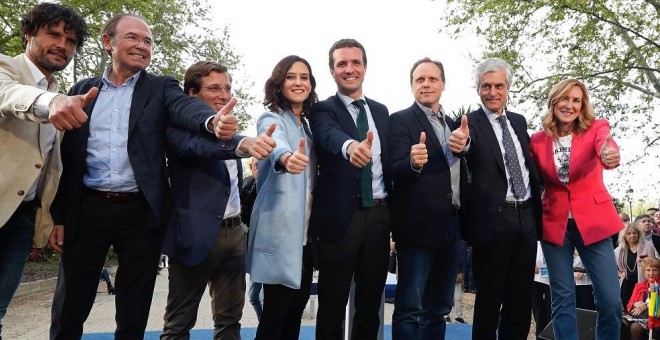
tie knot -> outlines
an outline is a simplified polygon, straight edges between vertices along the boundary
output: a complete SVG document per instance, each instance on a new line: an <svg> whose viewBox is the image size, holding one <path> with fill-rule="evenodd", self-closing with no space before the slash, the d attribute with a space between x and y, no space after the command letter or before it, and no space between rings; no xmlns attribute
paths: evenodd
<svg viewBox="0 0 660 340"><path fill-rule="evenodd" d="M359 100L355 100L352 104L356 106L360 109L364 109L364 101L361 99L357 99Z"/></svg>
<svg viewBox="0 0 660 340"><path fill-rule="evenodd" d="M507 124L507 120L505 115L503 114L501 115L500 116L496 118L499 122L501 125L506 126Z"/></svg>

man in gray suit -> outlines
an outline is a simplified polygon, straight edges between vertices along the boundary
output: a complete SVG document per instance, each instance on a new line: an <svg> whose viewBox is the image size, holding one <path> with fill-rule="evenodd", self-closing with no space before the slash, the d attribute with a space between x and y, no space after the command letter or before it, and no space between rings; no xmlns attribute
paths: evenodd
<svg viewBox="0 0 660 340"><path fill-rule="evenodd" d="M76 52L81 48L88 35L87 28L82 16L67 6L53 3L42 3L34 6L31 11L23 16L21 24L24 53L14 57L0 55L0 160L0 233L0 333L2 329L1 321L20 281L31 245L40 249L46 245L53 223L49 210L55 194L61 170L61 162L59 150L61 135L52 124L34 122L33 111L40 111L47 115L50 102L57 93L59 86L54 74L66 68Z"/></svg>

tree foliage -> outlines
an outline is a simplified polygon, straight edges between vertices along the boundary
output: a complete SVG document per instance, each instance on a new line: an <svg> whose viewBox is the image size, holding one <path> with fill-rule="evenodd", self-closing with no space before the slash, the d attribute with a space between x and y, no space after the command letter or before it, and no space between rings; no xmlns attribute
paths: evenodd
<svg viewBox="0 0 660 340"><path fill-rule="evenodd" d="M206 0L188 0L182 1L160 0L145 1L139 0L64 0L60 2L66 4L81 12L92 34L81 51L77 54L69 67L60 74L63 86L67 88L77 81L89 77L99 75L109 63L109 57L101 47L100 32L103 23L115 14L125 12L138 14L144 17L151 28L155 43L149 71L158 74L169 74L182 81L186 69L193 63L200 60L207 60L219 62L227 66L232 71L239 69L241 65L241 56L235 53L229 43L230 37L228 28L218 29L216 24L212 21L211 9ZM20 26L20 17L39 1L31 0L6 0L0 8L0 54L15 55L22 52ZM248 106L255 103L255 98L247 93L246 87L254 85L250 83L238 84L234 83L234 94L240 102L233 112L238 116L241 130L246 127L252 117L245 111Z"/></svg>
<svg viewBox="0 0 660 340"><path fill-rule="evenodd" d="M467 33L475 34L486 41L484 57L497 56L510 62L517 72L511 92L513 102L534 102L538 114L545 111L549 89L561 79L572 77L584 80L588 87L598 116L608 118L613 125L613 130L620 135L632 135L634 131L647 147L638 157L649 154L649 147L660 144L660 131L654 126L646 126L654 109L660 102L660 0L447 0L448 10L443 14L444 30L456 39Z"/></svg>

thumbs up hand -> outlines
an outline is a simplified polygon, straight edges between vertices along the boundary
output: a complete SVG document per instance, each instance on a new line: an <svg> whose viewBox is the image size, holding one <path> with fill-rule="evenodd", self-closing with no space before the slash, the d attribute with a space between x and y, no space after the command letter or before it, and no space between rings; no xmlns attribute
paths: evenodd
<svg viewBox="0 0 660 340"><path fill-rule="evenodd" d="M618 167L620 163L620 154L618 149L613 146L614 142L611 135L608 135L605 140L601 148L600 153L601 161L606 167L610 169Z"/></svg>
<svg viewBox="0 0 660 340"><path fill-rule="evenodd" d="M238 126L238 119L231 112L231 111L237 102L236 98L231 98L227 104L218 111L212 122L214 129L215 134L218 139L225 140L229 140L235 136L237 132Z"/></svg>
<svg viewBox="0 0 660 340"><path fill-rule="evenodd" d="M257 137L245 137L240 144L239 150L240 152L249 154L254 157L258 160L262 160L270 155L276 145L275 140L271 137L276 128L276 124L272 123L264 133Z"/></svg>
<svg viewBox="0 0 660 340"><path fill-rule="evenodd" d="M359 168L363 168L365 166L371 161L372 155L371 149L373 140L373 132L368 130L367 134L366 139L361 142L353 142L348 146L347 151L349 158L350 163L355 166Z"/></svg>
<svg viewBox="0 0 660 340"><path fill-rule="evenodd" d="M423 167L428 161L428 155L426 146L425 142L426 136L425 132L421 132L420 135L419 143L411 146L411 150L410 155L412 164L415 169L419 169Z"/></svg>
<svg viewBox="0 0 660 340"><path fill-rule="evenodd" d="M56 129L61 131L66 130L71 130L79 127L87 121L88 117L83 108L86 104L93 100L99 94L99 89L93 86L86 94L73 96L59 95L52 100L49 110L49 119Z"/></svg>
<svg viewBox="0 0 660 340"><path fill-rule="evenodd" d="M304 168L308 165L309 159L305 152L305 139L303 136L300 140L298 148L294 153L287 157L285 161L284 166L287 172L294 174L299 174L303 172Z"/></svg>
<svg viewBox="0 0 660 340"><path fill-rule="evenodd" d="M468 123L468 119L466 115L461 116L461 126L453 131L449 138L449 146L450 150L454 153L458 153L462 152L467 144L469 135L470 136Z"/></svg>

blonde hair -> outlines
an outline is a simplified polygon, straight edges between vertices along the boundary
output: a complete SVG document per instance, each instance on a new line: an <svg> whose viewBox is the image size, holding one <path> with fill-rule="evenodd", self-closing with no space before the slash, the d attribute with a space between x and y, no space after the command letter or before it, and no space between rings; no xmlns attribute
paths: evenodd
<svg viewBox="0 0 660 340"><path fill-rule="evenodd" d="M643 237L642 232L631 223L626 223L624 229L622 229L619 235L619 245L624 249L627 251L630 247L630 245L625 238L626 233L630 230L634 230L637 234L638 236L638 240L637 244L638 246L643 239Z"/></svg>
<svg viewBox="0 0 660 340"><path fill-rule="evenodd" d="M641 266L644 270L647 268L654 268L660 271L660 259L648 257L647 257L641 260Z"/></svg>
<svg viewBox="0 0 660 340"><path fill-rule="evenodd" d="M557 135L557 119L554 114L554 107L556 103L566 97L569 91L575 86L579 87L583 93L582 106L579 114L573 127L573 133L578 134L585 132L591 125L595 119L595 115L590 101L588 92L586 87L583 83L576 79L565 79L554 86L550 92L548 98L547 110L545 114L542 118L542 124L544 129L547 134L553 137Z"/></svg>

